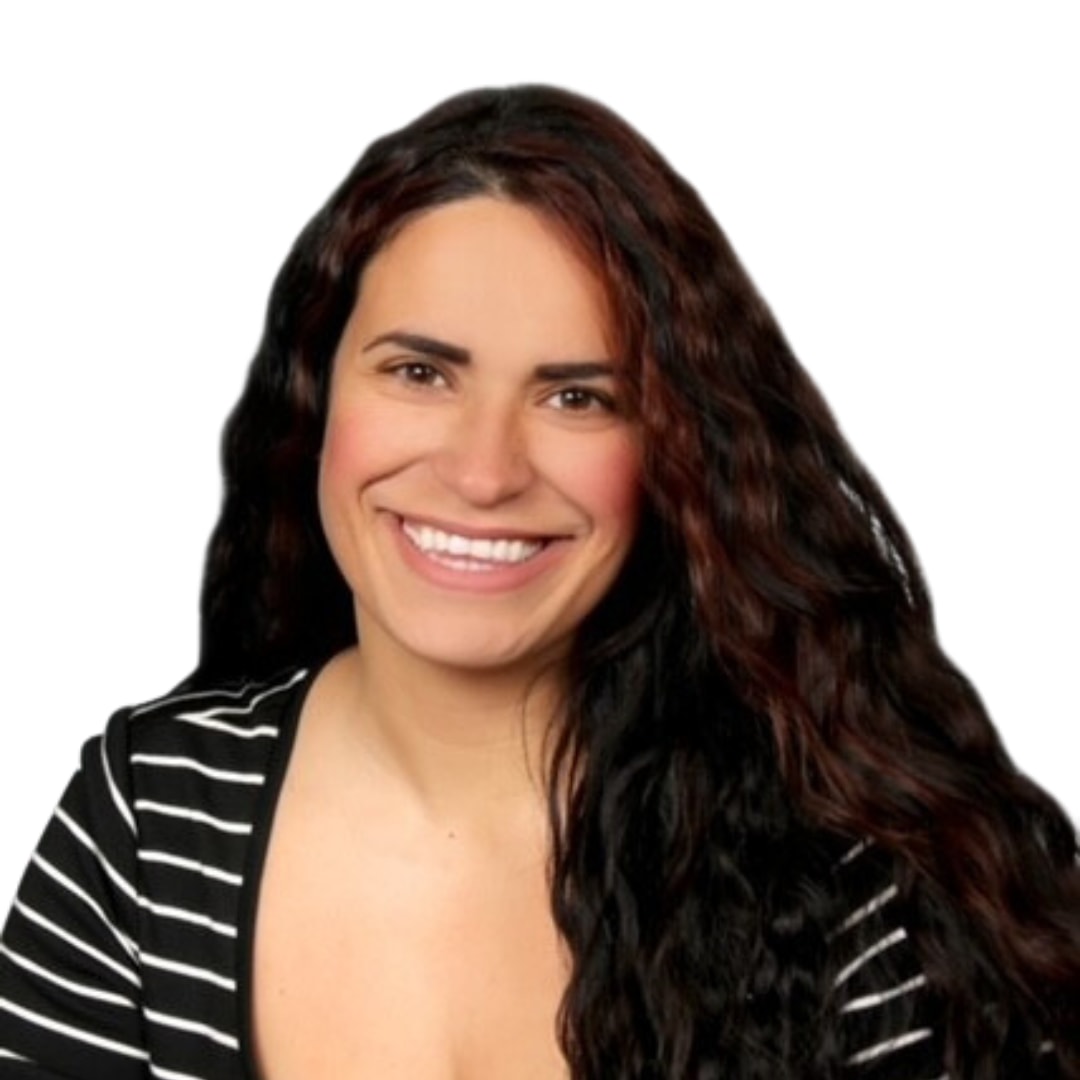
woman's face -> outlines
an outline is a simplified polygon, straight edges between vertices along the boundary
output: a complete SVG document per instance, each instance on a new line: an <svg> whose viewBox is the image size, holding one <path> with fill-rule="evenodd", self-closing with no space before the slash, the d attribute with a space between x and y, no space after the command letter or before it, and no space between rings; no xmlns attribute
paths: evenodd
<svg viewBox="0 0 1080 1080"><path fill-rule="evenodd" d="M603 290L590 269L549 223L525 206L479 196L428 211L405 226L370 262L334 361L319 486L322 521L332 552L353 592L364 643L379 641L440 664L473 669L507 668L563 655L575 631L612 585L633 543L640 507L640 453L635 431L621 409L620 377Z"/></svg>

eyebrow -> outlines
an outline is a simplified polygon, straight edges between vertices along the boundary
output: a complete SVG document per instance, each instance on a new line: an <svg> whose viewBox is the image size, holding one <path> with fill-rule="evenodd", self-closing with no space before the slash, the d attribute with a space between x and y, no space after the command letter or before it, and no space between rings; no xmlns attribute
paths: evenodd
<svg viewBox="0 0 1080 1080"><path fill-rule="evenodd" d="M379 335L362 348L365 353L383 344L395 344L414 352L439 358L455 364L468 364L471 358L469 351L461 347L426 336L407 332L393 331Z"/></svg>
<svg viewBox="0 0 1080 1080"><path fill-rule="evenodd" d="M362 348L365 353L381 345L394 344L420 354L435 357L454 364L465 365L472 361L471 353L465 348L424 335L399 331L392 331L377 336ZM618 371L610 360L590 360L539 364L535 370L536 376L545 381L559 381L569 379L586 379L618 376Z"/></svg>

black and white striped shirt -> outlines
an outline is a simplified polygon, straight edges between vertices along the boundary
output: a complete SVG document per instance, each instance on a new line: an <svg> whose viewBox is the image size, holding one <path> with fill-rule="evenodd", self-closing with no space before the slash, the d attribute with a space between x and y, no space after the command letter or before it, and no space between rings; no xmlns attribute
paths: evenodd
<svg viewBox="0 0 1080 1080"><path fill-rule="evenodd" d="M271 822L310 675L299 671L266 684L168 698L115 714L102 737L91 740L26 872L0 943L0 1078L91 1080L252 1080L250 963L256 898ZM895 909L895 888L866 868L864 845L856 845L836 871L851 897L851 913L833 937L838 963L837 990L848 1047L846 1070L854 1080L943 1080L941 1041L913 949ZM903 996L911 1005L903 1028L882 1039L874 1011Z"/></svg>

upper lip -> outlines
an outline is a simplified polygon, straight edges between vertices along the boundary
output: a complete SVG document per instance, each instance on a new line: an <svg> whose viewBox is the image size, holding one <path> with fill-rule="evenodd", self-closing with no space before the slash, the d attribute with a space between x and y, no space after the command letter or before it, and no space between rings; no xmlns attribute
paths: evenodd
<svg viewBox="0 0 1080 1080"><path fill-rule="evenodd" d="M480 540L517 539L538 542L544 542L566 537L568 533L539 532L534 529L517 527L512 525L476 526L450 522L427 516L415 516L411 514L396 513L400 522L419 527L427 526L445 533L463 536L472 539Z"/></svg>

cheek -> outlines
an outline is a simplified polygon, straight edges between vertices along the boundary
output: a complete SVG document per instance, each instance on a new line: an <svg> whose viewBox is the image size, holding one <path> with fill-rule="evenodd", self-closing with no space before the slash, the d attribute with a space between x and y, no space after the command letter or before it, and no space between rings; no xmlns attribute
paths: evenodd
<svg viewBox="0 0 1080 1080"><path fill-rule="evenodd" d="M390 469L396 453L394 441L400 441L400 426L388 421L379 407L347 403L330 410L324 436L320 459L320 490L325 489L329 492L351 492L353 499L359 490Z"/></svg>
<svg viewBox="0 0 1080 1080"><path fill-rule="evenodd" d="M320 508L325 521L328 512L332 512L337 499L351 486L351 477L355 476L355 462L357 454L356 440L351 438L346 425L330 420L328 424L320 454L318 487Z"/></svg>
<svg viewBox="0 0 1080 1080"><path fill-rule="evenodd" d="M365 444L363 425L332 416L328 421L321 451L320 464L320 485L335 487L357 472L358 467L362 468L368 456Z"/></svg>
<svg viewBox="0 0 1080 1080"><path fill-rule="evenodd" d="M323 527L332 544L336 533L340 530L344 518L355 511L359 494L379 469L379 438L376 428L362 416L330 412L320 454L318 481L318 498Z"/></svg>
<svg viewBox="0 0 1080 1080"><path fill-rule="evenodd" d="M597 527L610 532L613 541L619 546L629 547L635 535L642 505L641 456L636 444L631 438L620 438L608 446L597 448L597 452L575 459L566 472L566 493L587 512Z"/></svg>

